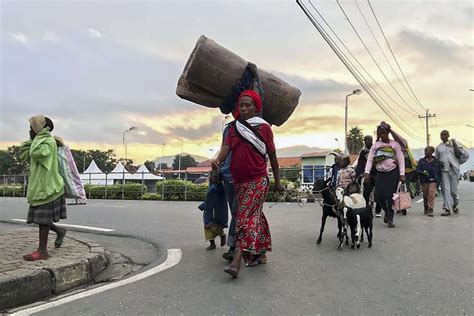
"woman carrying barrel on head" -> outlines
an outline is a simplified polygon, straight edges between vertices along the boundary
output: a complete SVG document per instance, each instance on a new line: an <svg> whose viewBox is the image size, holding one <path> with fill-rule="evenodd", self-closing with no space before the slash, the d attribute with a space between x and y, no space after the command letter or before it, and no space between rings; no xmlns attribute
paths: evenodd
<svg viewBox="0 0 474 316"><path fill-rule="evenodd" d="M268 223L263 212L263 206L269 187L269 182L266 159L267 154L270 161L275 181L275 191L284 191L280 183L278 162L271 127L266 121L256 115L263 110L260 96L252 90L245 90L240 94L236 109L234 113L235 121L231 123L229 132L214 163L217 166L226 159L228 153L232 150L232 158L230 168L234 183L234 188L238 205L235 235L236 241L236 251L233 261L225 268L225 272L235 277L239 275L242 257L248 267L267 262L266 253L272 250L271 237Z"/></svg>

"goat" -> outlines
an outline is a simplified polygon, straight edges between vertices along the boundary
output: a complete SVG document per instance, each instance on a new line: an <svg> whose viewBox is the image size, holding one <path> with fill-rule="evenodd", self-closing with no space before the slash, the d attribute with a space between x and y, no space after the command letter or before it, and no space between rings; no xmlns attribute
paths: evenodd
<svg viewBox="0 0 474 316"><path fill-rule="evenodd" d="M321 203L323 214L321 220L321 224L320 233L316 243L320 245L322 240L322 236L325 226L327 217L329 216L337 219L338 225L338 232L337 236L340 240L339 249L343 243L342 224L342 219L340 213L335 208L338 204L335 196L325 180L318 178L315 182L313 188L313 193L317 194L320 193L323 198L323 202ZM346 232L346 242L348 245L348 238Z"/></svg>
<svg viewBox="0 0 474 316"><path fill-rule="evenodd" d="M352 243L351 246L352 250L356 245L359 250L360 246L360 241L363 241L363 230L365 230L367 236L368 242L368 248L371 248L372 244L373 234L373 215L371 205L366 207L358 208L344 207L344 213L350 228L351 232L351 239ZM361 238L359 238L359 232L362 230Z"/></svg>
<svg viewBox="0 0 474 316"><path fill-rule="evenodd" d="M366 202L362 194L358 193L354 193L348 196L344 195L345 191L342 187L338 187L335 191L336 199L338 204L337 208L343 210L342 215L343 213L343 225L346 230L347 228L347 224L346 210L343 208L353 208L351 209L366 208ZM356 235L358 239L360 235L362 242L363 240L363 230L362 232L359 219L357 217Z"/></svg>

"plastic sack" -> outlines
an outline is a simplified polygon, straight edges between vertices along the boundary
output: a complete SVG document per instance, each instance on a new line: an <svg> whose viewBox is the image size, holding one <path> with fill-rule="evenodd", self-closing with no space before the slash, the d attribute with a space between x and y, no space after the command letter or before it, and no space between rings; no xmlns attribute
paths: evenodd
<svg viewBox="0 0 474 316"><path fill-rule="evenodd" d="M79 199L86 200L86 196L84 188L78 171L70 149L68 146L58 146L58 153L59 171L64 180L65 188L65 197L70 198L75 198Z"/></svg>

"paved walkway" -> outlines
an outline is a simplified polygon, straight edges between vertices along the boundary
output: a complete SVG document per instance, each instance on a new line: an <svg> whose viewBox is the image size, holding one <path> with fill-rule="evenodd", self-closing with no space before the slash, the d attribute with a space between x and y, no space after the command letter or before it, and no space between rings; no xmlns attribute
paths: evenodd
<svg viewBox="0 0 474 316"><path fill-rule="evenodd" d="M65 291L72 288L92 282L97 274L105 268L107 261L102 248L95 242L66 237L61 248L54 248L55 233L50 233L48 242L50 258L44 260L30 261L23 260L23 256L36 250L38 242L38 227L32 228L9 229L0 235L0 311L10 307L22 304Z"/></svg>
<svg viewBox="0 0 474 316"><path fill-rule="evenodd" d="M23 255L30 253L36 250L38 243L38 228L16 229L7 233L0 234L0 276L7 276L13 274L20 269L34 269L57 265L78 259L79 260L86 257L90 252L89 246L74 239L66 238L62 247L58 249L54 248L54 241L56 237L55 233L50 233L48 242L50 258L45 260L31 261L27 261L23 259Z"/></svg>

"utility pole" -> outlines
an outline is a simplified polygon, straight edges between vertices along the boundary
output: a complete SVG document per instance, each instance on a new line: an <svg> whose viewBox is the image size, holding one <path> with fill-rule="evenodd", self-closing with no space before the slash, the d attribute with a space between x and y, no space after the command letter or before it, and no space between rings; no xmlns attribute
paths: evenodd
<svg viewBox="0 0 474 316"><path fill-rule="evenodd" d="M417 115L421 119L425 119L426 123L426 143L428 147L429 145L430 138L429 129L429 119L434 117L437 115L435 114L429 114L429 109L426 109L426 115L424 116Z"/></svg>

